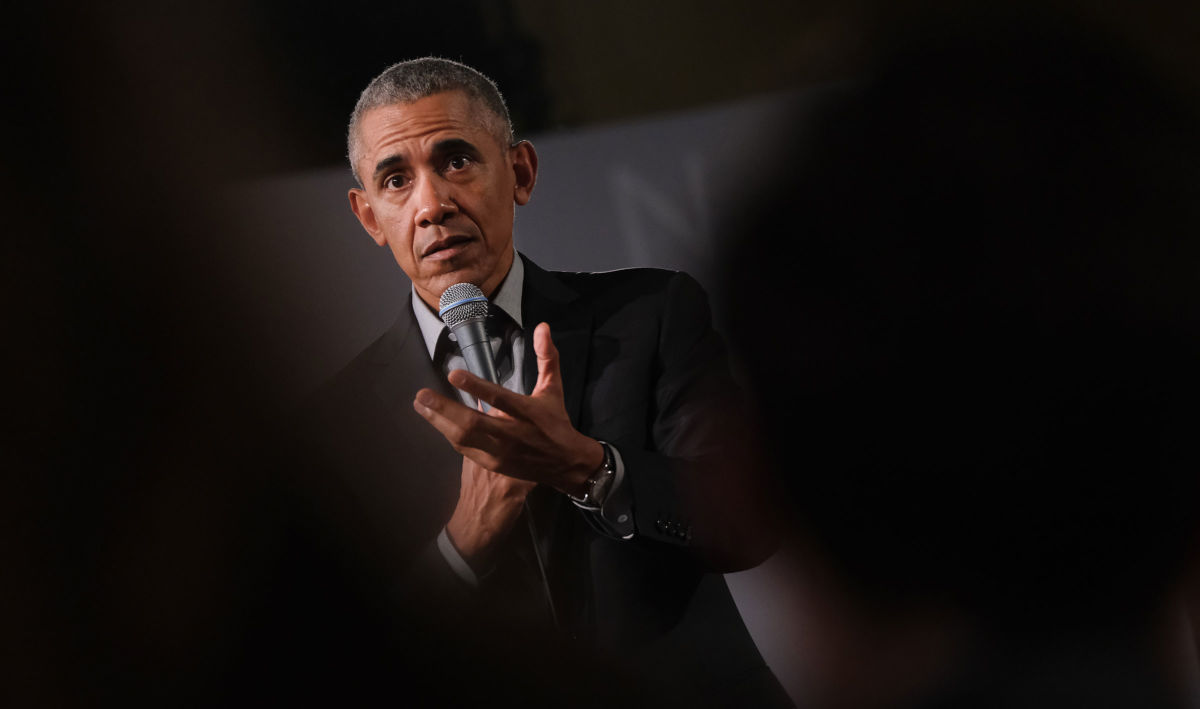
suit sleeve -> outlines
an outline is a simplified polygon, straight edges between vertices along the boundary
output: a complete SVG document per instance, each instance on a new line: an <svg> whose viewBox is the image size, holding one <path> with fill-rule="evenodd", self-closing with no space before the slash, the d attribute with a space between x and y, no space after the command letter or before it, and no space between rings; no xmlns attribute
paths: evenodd
<svg viewBox="0 0 1200 709"><path fill-rule="evenodd" d="M455 570L435 539L424 545L401 576L399 589L403 597L411 599L415 596L420 596L426 599L435 599L439 604L453 607L460 604L470 602L478 586L478 580L473 584L466 580Z"/></svg>
<svg viewBox="0 0 1200 709"><path fill-rule="evenodd" d="M708 299L700 285L687 274L677 273L668 282L660 316L649 437L644 448L620 447L632 488L634 513L638 536L677 546L694 547L703 555L717 546L733 547L722 551L746 559L734 565L741 566L758 562L744 557L754 547L746 536L756 524L753 502L757 481L747 462L753 458L744 401L733 378L723 342L713 329Z"/></svg>

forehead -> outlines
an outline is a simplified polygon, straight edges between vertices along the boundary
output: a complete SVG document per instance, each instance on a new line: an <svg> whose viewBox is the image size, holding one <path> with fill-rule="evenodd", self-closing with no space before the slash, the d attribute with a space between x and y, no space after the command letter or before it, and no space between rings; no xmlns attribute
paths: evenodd
<svg viewBox="0 0 1200 709"><path fill-rule="evenodd" d="M412 102L392 104L375 108L367 112L360 123L358 138L363 158L374 159L393 153L405 154L452 135L466 139L482 148L485 140L495 141L492 128L493 118L487 108L471 98L464 92L455 90L431 95Z"/></svg>

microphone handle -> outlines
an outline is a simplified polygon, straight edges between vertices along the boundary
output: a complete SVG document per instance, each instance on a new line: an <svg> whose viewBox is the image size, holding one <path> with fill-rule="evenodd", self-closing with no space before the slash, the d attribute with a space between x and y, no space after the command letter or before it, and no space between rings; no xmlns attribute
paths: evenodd
<svg viewBox="0 0 1200 709"><path fill-rule="evenodd" d="M468 371L483 379L500 384L499 378L494 363L494 357L483 319L469 319L462 322L452 330L462 355L466 362ZM481 402L485 412L490 408L485 402Z"/></svg>

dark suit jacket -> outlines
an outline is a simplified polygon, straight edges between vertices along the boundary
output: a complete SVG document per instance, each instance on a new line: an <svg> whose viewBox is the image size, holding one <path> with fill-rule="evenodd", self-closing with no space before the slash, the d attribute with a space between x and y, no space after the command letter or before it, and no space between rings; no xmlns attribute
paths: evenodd
<svg viewBox="0 0 1200 709"><path fill-rule="evenodd" d="M644 268L592 274L546 272L527 260L522 315L527 327L547 321L561 358L566 408L576 429L615 446L621 453L633 493L637 538L626 541L601 535L559 492L539 487L532 497L534 536L542 546L561 637L583 653L579 662L603 666L601 677L622 677L634 690L680 703L777 705L787 700L750 640L721 575L706 572L689 551L694 531L678 492L688 484L689 466L726 454L731 444L717 417L736 397L721 341L711 328L706 296L688 275ZM388 589L380 603L397 598L438 630L457 622L467 634L504 617L521 622L551 617L540 589L504 581L505 556L477 592L455 577L432 543L456 506L462 458L411 407L416 390L426 386L455 395L431 362L408 302L394 325L326 386L314 400L310 416L311 476L304 486L317 491L313 505L325 541L375 588ZM585 671L578 686L584 695L596 678ZM535 381L536 358L528 356L526 382ZM525 520L511 535L513 546L527 533Z"/></svg>

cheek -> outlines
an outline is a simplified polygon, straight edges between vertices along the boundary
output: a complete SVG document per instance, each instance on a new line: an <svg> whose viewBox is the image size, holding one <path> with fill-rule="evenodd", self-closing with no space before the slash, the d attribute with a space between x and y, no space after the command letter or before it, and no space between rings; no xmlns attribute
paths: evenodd
<svg viewBox="0 0 1200 709"><path fill-rule="evenodd" d="M485 223L481 225L487 230L489 243L496 243L502 240L501 236L508 233L512 229L513 223L514 210L511 195L496 195L488 202L486 214L488 215Z"/></svg>
<svg viewBox="0 0 1200 709"><path fill-rule="evenodd" d="M397 262L407 273L418 262L413 253L413 244L410 232L405 232L390 226L386 230L387 245Z"/></svg>
<svg viewBox="0 0 1200 709"><path fill-rule="evenodd" d="M413 232L411 220L403 214L389 214L381 224L389 243L393 249L410 249L413 241Z"/></svg>

